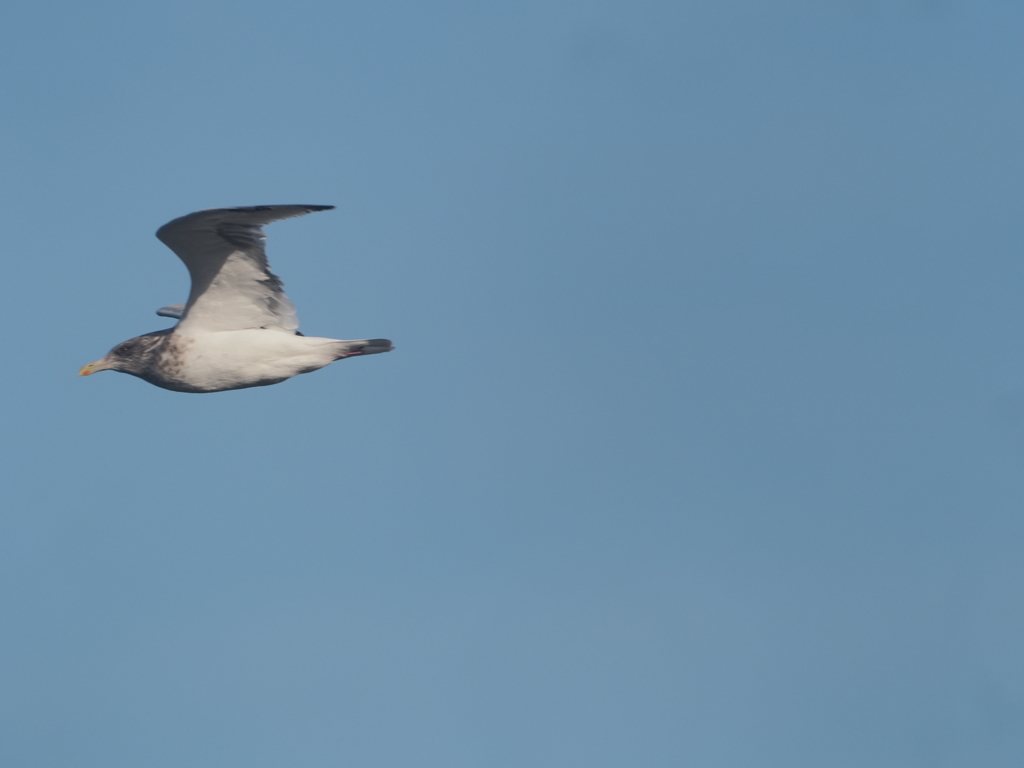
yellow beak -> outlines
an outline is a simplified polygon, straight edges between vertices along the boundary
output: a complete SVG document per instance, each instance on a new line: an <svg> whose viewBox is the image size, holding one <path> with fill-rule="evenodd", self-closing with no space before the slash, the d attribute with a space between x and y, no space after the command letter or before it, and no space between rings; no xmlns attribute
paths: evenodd
<svg viewBox="0 0 1024 768"><path fill-rule="evenodd" d="M101 367L102 360L98 360L83 366L78 373L79 376L87 376L105 368Z"/></svg>

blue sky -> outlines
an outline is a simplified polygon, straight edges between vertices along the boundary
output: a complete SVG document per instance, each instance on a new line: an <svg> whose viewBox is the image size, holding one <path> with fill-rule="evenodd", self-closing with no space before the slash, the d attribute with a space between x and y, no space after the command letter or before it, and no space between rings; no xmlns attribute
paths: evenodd
<svg viewBox="0 0 1024 768"><path fill-rule="evenodd" d="M700 766L1005 766L1024 760L1024 347L1024 260L1022 256L1024 9L1011 2L559 2L469 3L187 2L9 2L2 11L0 157L5 259L0 424L0 762L12 766L421 766ZM164 222L199 208L276 203L337 204L337 210L271 225L267 249L309 335L392 338L395 353L346 361L273 387L208 395L172 394L118 373L79 379L76 370L128 337L168 326L153 311L187 297L186 269L152 234Z"/></svg>

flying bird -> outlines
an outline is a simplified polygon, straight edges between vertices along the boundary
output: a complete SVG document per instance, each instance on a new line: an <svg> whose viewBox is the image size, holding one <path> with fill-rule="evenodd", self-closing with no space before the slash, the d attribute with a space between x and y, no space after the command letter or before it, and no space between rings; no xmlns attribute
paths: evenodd
<svg viewBox="0 0 1024 768"><path fill-rule="evenodd" d="M298 332L297 310L285 294L281 280L270 271L264 248L265 238L262 227L276 221L334 208L314 205L274 205L203 210L175 219L161 227L155 235L183 261L191 276L191 289L187 303L162 307L156 314L179 320L174 327L136 337L115 346L106 356L81 368L79 375L86 376L107 369L134 375L154 385L179 392L204 393L276 384L299 374L311 372L340 359L392 351L393 347L388 339L340 340L305 336Z"/></svg>

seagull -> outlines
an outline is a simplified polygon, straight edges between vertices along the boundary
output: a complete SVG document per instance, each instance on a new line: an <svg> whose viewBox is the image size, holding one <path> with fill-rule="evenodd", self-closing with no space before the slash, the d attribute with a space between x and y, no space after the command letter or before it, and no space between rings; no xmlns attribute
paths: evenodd
<svg viewBox="0 0 1024 768"><path fill-rule="evenodd" d="M172 220L159 229L155 235L183 261L191 276L191 290L187 303L164 306L156 314L179 320L174 327L138 336L115 346L106 356L79 369L83 377L106 369L131 374L164 389L190 393L205 393L276 384L299 374L308 373L344 358L388 352L394 348L388 339L341 340L305 336L298 332L296 309L284 292L281 280L270 271L264 248L264 224L335 208L328 205L270 205L203 210Z"/></svg>

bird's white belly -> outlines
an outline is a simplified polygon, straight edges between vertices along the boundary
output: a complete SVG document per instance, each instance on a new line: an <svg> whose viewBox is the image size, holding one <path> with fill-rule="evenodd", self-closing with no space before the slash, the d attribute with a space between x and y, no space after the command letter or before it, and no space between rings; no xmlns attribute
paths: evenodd
<svg viewBox="0 0 1024 768"><path fill-rule="evenodd" d="M191 335L176 333L161 366L165 379L160 385L191 391L214 391L274 384L301 373L313 371L337 359L334 340L299 336L276 329L248 329Z"/></svg>

